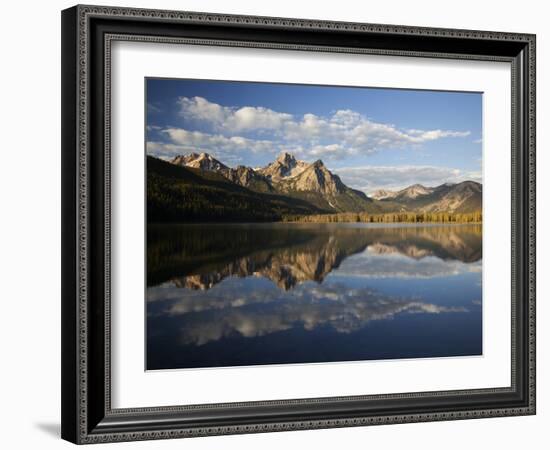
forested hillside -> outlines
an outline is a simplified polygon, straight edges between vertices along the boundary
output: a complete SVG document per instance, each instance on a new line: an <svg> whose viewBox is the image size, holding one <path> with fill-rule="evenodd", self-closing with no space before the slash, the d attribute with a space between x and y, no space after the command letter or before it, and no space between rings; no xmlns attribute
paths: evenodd
<svg viewBox="0 0 550 450"><path fill-rule="evenodd" d="M294 199L278 195L256 192L231 182L220 174L210 171L178 166L153 157L147 156L147 222L197 222L204 221L235 222L258 221L278 221L285 215L299 215L318 214L329 212L299 199Z"/></svg>

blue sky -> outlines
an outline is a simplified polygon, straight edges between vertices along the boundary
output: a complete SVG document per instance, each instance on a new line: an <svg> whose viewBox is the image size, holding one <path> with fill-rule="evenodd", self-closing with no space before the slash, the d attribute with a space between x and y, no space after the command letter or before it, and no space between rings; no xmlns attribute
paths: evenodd
<svg viewBox="0 0 550 450"><path fill-rule="evenodd" d="M166 159L193 151L210 153L228 166L245 165L255 167L265 166L283 151L293 153L297 158L310 162L320 159L349 186L370 193L378 189L399 189L415 183L433 186L447 182L459 182L467 179L481 182L482 93L475 93L261 83L197 80L147 79L146 141L148 153Z"/></svg>

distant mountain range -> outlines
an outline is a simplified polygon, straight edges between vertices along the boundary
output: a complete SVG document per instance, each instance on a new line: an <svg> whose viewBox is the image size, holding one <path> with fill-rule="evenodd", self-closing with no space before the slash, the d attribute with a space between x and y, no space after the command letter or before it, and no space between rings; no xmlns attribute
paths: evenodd
<svg viewBox="0 0 550 450"><path fill-rule="evenodd" d="M378 191L371 196L347 186L319 160L312 163L298 160L291 154L284 152L274 161L261 169L242 166L231 168L207 153L193 153L177 156L168 162L149 156L147 165L149 219L153 221L194 220L222 220L231 221L278 220L284 215L301 215L352 212L365 212L371 214L391 212L431 212L466 213L481 211L482 195L482 185L473 181L429 187L416 184L399 191Z"/></svg>
<svg viewBox="0 0 550 450"><path fill-rule="evenodd" d="M465 181L457 184L447 183L434 187L426 187L419 184L415 184L404 189L397 191L382 190L374 193L372 198L392 209L400 209L409 211L432 212L443 212L466 213L480 211L482 207L482 185L473 181Z"/></svg>

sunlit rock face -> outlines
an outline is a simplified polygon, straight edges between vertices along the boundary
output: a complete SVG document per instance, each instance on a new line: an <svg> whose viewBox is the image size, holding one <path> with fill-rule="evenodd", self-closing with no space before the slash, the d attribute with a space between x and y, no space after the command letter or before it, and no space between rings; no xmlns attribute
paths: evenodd
<svg viewBox="0 0 550 450"><path fill-rule="evenodd" d="M346 190L346 186L341 182L340 178L328 170L321 160L318 160L304 168L296 175L280 182L279 189L283 191L295 190L296 191L308 191L320 193L328 195L334 195L342 193Z"/></svg>
<svg viewBox="0 0 550 450"><path fill-rule="evenodd" d="M291 154L287 152L282 152L275 161L262 168L257 170L257 172L269 178L271 181L276 182L286 178L291 178L296 176L303 172L309 165L307 162L298 160Z"/></svg>
<svg viewBox="0 0 550 450"><path fill-rule="evenodd" d="M208 172L218 173L232 182L241 186L264 192L269 192L273 191L273 187L268 179L253 169L242 165L235 168L230 168L209 154L204 152L200 153L191 153L184 155L179 155L169 160L172 164Z"/></svg>
<svg viewBox="0 0 550 450"><path fill-rule="evenodd" d="M428 187L418 184L413 185L398 191L384 190L379 190L373 193L371 197L382 202L382 204L389 202L399 205L405 210L429 213L463 213L477 211L481 211L482 207L482 184L472 181L465 181L458 183L447 183L434 187Z"/></svg>
<svg viewBox="0 0 550 450"><path fill-rule="evenodd" d="M385 189L380 189L375 191L370 195L372 199L380 200L389 199L394 198L397 194L397 192Z"/></svg>
<svg viewBox="0 0 550 450"><path fill-rule="evenodd" d="M414 184L398 192L393 198L401 199L415 199L421 196L425 196L434 192L434 188L426 187L420 184Z"/></svg>
<svg viewBox="0 0 550 450"><path fill-rule="evenodd" d="M194 152L184 155L179 155L171 159L170 163L205 172L213 172L222 176L231 182L257 192L278 194L305 202L318 211L327 212L343 212L347 211L364 212L380 212L371 199L363 192L350 188L343 183L338 175L332 173L320 159L311 163L296 159L294 155L283 151L273 162L262 168L253 168L241 165L234 168L229 167L207 153L198 153Z"/></svg>
<svg viewBox="0 0 550 450"><path fill-rule="evenodd" d="M207 153L203 152L201 153L190 153L186 155L179 155L173 158L170 162L176 165L184 166L203 170L219 172L223 172L228 170L229 168L225 165Z"/></svg>

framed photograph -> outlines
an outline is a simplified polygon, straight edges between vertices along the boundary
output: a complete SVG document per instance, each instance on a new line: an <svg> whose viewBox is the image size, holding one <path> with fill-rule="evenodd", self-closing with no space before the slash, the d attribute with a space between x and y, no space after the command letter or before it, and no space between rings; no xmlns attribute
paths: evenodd
<svg viewBox="0 0 550 450"><path fill-rule="evenodd" d="M521 415L535 414L535 35L91 6L76 6L62 12L62 260L62 437L76 444Z"/></svg>

